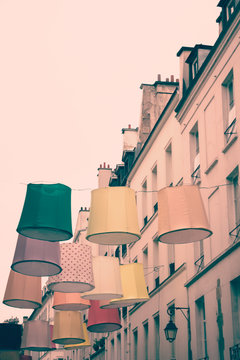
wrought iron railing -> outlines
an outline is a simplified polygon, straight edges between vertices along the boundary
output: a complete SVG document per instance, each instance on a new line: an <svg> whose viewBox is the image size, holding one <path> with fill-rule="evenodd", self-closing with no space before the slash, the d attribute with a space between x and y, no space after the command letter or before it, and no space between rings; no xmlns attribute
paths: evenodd
<svg viewBox="0 0 240 360"><path fill-rule="evenodd" d="M226 142L228 143L232 137L232 136L237 134L236 129L236 117L227 128L224 133L226 137Z"/></svg>
<svg viewBox="0 0 240 360"><path fill-rule="evenodd" d="M196 184L200 179L201 178L200 173L200 164L194 171L191 175L191 176L193 179L193 184Z"/></svg>
<svg viewBox="0 0 240 360"><path fill-rule="evenodd" d="M194 263L197 268L197 273L201 271L204 267L204 255L201 255Z"/></svg>
<svg viewBox="0 0 240 360"><path fill-rule="evenodd" d="M237 344L229 348L230 354L230 360L240 360L240 344Z"/></svg>
<svg viewBox="0 0 240 360"><path fill-rule="evenodd" d="M238 241L240 237L240 224L238 224L234 229L229 232L229 235L232 237L234 237L233 243L234 241L234 243Z"/></svg>

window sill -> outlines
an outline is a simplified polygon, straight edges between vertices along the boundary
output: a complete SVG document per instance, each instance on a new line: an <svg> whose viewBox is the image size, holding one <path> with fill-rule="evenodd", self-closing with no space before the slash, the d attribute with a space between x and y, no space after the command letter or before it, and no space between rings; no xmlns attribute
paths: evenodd
<svg viewBox="0 0 240 360"><path fill-rule="evenodd" d="M209 174L209 173L215 166L218 162L218 161L217 157L208 167L205 172L206 175Z"/></svg>
<svg viewBox="0 0 240 360"><path fill-rule="evenodd" d="M222 151L222 153L224 153L225 154L229 149L236 141L238 139L238 135L235 135L230 142L226 145Z"/></svg>

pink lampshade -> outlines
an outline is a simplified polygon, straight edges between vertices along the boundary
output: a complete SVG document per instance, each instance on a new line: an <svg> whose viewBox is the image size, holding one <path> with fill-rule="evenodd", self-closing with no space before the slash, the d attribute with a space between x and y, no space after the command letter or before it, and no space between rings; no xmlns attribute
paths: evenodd
<svg viewBox="0 0 240 360"><path fill-rule="evenodd" d="M55 310L76 311L82 311L88 309L90 306L90 301L88 300L83 299L79 293L67 293L55 292L54 295L53 307Z"/></svg>
<svg viewBox="0 0 240 360"><path fill-rule="evenodd" d="M23 349L34 351L44 351L51 350L50 327L48 322L47 321L39 320L30 320L32 321L27 321L24 326L21 347Z"/></svg>
<svg viewBox="0 0 240 360"><path fill-rule="evenodd" d="M62 272L60 274L49 277L47 284L48 288L53 291L67 293L86 292L94 288L94 283L92 265L92 250L90 246L84 244L78 243L67 243L60 245L60 252Z"/></svg>
<svg viewBox="0 0 240 360"><path fill-rule="evenodd" d="M88 311L88 322L87 327L88 331L97 333L112 332L117 330L121 328L122 327L119 316L119 312L118 309L101 309L99 306L99 301L97 300L92 300L90 301L91 305L90 309Z"/></svg>
<svg viewBox="0 0 240 360"><path fill-rule="evenodd" d="M11 268L15 271L25 275L36 276L49 276L54 275L60 273L62 269L60 265L60 247L59 242L52 242L34 239L19 235Z"/></svg>

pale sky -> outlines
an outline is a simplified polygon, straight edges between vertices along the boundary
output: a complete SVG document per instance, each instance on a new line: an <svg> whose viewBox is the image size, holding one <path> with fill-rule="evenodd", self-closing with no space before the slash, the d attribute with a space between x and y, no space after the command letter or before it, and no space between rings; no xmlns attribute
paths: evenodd
<svg viewBox="0 0 240 360"><path fill-rule="evenodd" d="M91 1L71 0L0 0L0 113L1 129L0 133L1 177L0 217L1 222L0 269L0 322L12 316L18 316L21 323L23 315L30 315L31 310L21 310L1 304L3 298L18 235L16 231L25 196L26 187L23 183L47 181L64 183L74 189L97 188L97 169L101 163L105 162L114 168L116 164L121 162L122 148L122 138L121 129L131 124L133 128L139 125L141 97L140 83L154 83L157 79L157 74L161 74L163 80L173 74L175 78L179 77L179 65L176 53L183 46L193 46L198 43L213 45L218 35L218 25L215 21L221 9L216 7L218 0L175 0L171 1L155 0L95 0ZM72 217L74 230L79 207L90 205L90 191L72 191Z"/></svg>

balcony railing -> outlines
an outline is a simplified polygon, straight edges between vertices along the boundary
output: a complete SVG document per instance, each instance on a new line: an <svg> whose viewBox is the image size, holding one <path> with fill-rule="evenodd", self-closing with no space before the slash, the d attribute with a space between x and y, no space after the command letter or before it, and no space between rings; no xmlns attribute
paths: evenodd
<svg viewBox="0 0 240 360"><path fill-rule="evenodd" d="M200 164L194 171L191 175L191 176L193 179L193 184L197 184L200 180L201 179L200 172Z"/></svg>
<svg viewBox="0 0 240 360"><path fill-rule="evenodd" d="M204 255L201 255L194 263L197 268L197 273L201 271L204 267Z"/></svg>
<svg viewBox="0 0 240 360"><path fill-rule="evenodd" d="M238 345L235 345L229 348L230 354L230 360L240 360L240 344L236 344Z"/></svg>
<svg viewBox="0 0 240 360"><path fill-rule="evenodd" d="M229 232L229 235L232 237L234 237L233 243L237 242L239 240L240 236L240 224L238 224L234 229Z"/></svg>
<svg viewBox="0 0 240 360"><path fill-rule="evenodd" d="M227 128L224 133L226 137L226 141L227 143L231 140L232 136L237 134L236 129L236 117Z"/></svg>

